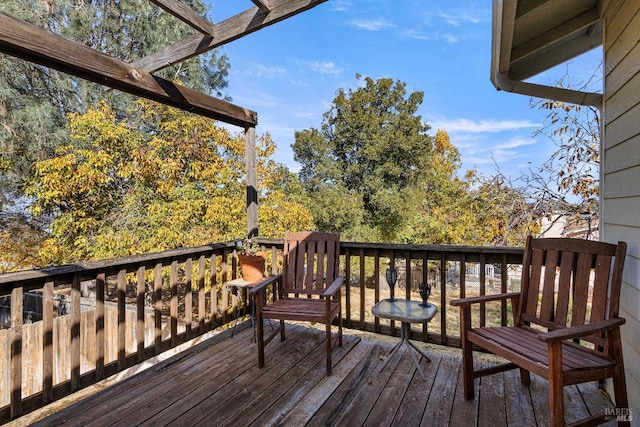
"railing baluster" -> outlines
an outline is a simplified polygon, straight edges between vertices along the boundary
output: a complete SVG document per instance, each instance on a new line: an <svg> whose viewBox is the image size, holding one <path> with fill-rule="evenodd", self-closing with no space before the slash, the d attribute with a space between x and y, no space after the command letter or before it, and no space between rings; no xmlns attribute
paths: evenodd
<svg viewBox="0 0 640 427"><path fill-rule="evenodd" d="M53 400L53 312L53 291L54 285L53 281L46 281L43 290L43 347L42 370L43 378L42 391L42 402L44 406Z"/></svg>
<svg viewBox="0 0 640 427"><path fill-rule="evenodd" d="M198 260L198 277L197 281L198 297L198 333L201 334L205 332L206 307L205 302L205 256L201 255Z"/></svg>
<svg viewBox="0 0 640 427"><path fill-rule="evenodd" d="M480 279L479 288L479 295L486 295L486 262L484 254L480 254L480 262L479 281ZM480 305L480 327L486 326L486 303L482 302Z"/></svg>
<svg viewBox="0 0 640 427"><path fill-rule="evenodd" d="M424 252L421 259L422 263L422 272L421 283L428 283L428 260L429 252ZM428 342L428 323L423 323L423 332L424 342ZM432 293L435 289L435 286L432 287Z"/></svg>
<svg viewBox="0 0 640 427"><path fill-rule="evenodd" d="M221 299L223 309L222 312L223 315L222 320L223 323L226 323L230 321L229 314L229 305L228 292L222 292ZM222 258L221 268L222 278L222 283L229 281L228 273L228 264L229 252L225 251ZM216 288L216 294L217 292L217 286Z"/></svg>
<svg viewBox="0 0 640 427"><path fill-rule="evenodd" d="M218 310L217 287L217 255L213 254L210 260L210 308L211 320L210 324L212 329L217 326L218 316Z"/></svg>
<svg viewBox="0 0 640 427"><path fill-rule="evenodd" d="M162 342L162 291L163 279L162 275L163 265L162 263L156 263L154 270L154 289L153 294L154 316L155 323L154 327L155 331L154 342L154 354L156 355L161 352Z"/></svg>
<svg viewBox="0 0 640 427"><path fill-rule="evenodd" d="M365 283L365 262L364 249L360 249L358 253L359 261L359 278L360 298L359 302L360 324L360 329L365 330L365 308L366 310L365 297L366 290Z"/></svg>
<svg viewBox="0 0 640 427"><path fill-rule="evenodd" d="M95 350L95 367L95 382L99 381L104 378L105 354L105 347L106 343L105 332L105 297L106 273L99 273L96 277L96 297L95 320L95 331L96 335Z"/></svg>
<svg viewBox="0 0 640 427"><path fill-rule="evenodd" d="M81 340L80 336L81 332L81 304L80 281L80 277L79 273L75 273L73 277L71 289L71 305L72 311L71 342L71 390L73 391L77 390L80 376L81 344Z"/></svg>
<svg viewBox="0 0 640 427"><path fill-rule="evenodd" d="M145 337L145 296L146 284L145 275L146 271L144 266L139 266L137 273L137 282L136 280L137 288L137 296L136 300L137 306L137 324L136 328L137 344L136 359L138 363L142 362L144 359Z"/></svg>
<svg viewBox="0 0 640 427"><path fill-rule="evenodd" d="M20 286L14 288L11 293L11 316L10 343L11 371L9 377L10 382L9 387L11 393L10 398L10 414L11 418L16 417L22 413L22 369L23 357L22 346L23 312L23 288Z"/></svg>
<svg viewBox="0 0 640 427"><path fill-rule="evenodd" d="M395 264L396 252L392 250L390 256L389 268L395 268ZM395 336L395 321L391 319L390 324L390 334L391 336ZM395 298L395 288L394 291L394 295L393 295Z"/></svg>
<svg viewBox="0 0 640 427"><path fill-rule="evenodd" d="M446 257L444 252L440 254L440 287L441 291L440 312L440 334L441 344L445 344L447 341L447 335L446 312L448 308L447 299L446 272Z"/></svg>
<svg viewBox="0 0 640 427"><path fill-rule="evenodd" d="M346 284L345 301L345 309L346 313L345 326L349 328L353 327L352 323L351 314L351 251L348 249L346 249L345 254L345 279Z"/></svg>
<svg viewBox="0 0 640 427"><path fill-rule="evenodd" d="M379 250L376 249L374 252L374 275L373 279L374 285L374 305L380 301L380 279L379 281L380 273L380 259ZM376 333L380 333L380 320L378 317L374 317L374 330Z"/></svg>
<svg viewBox="0 0 640 427"><path fill-rule="evenodd" d="M192 325L193 317L192 309L193 311L192 292L192 258L187 258L185 265L185 295L184 299L185 311L184 321L186 325L186 340L192 339Z"/></svg>
<svg viewBox="0 0 640 427"><path fill-rule="evenodd" d="M117 357L117 361L118 371L123 370L126 365L126 319L126 270L122 269L118 272L117 279L117 350L118 348Z"/></svg>
<svg viewBox="0 0 640 427"><path fill-rule="evenodd" d="M507 293L508 277L508 272L507 257L503 254L501 257L501 293ZM501 304L501 326L507 326L507 301L502 299Z"/></svg>
<svg viewBox="0 0 640 427"><path fill-rule="evenodd" d="M407 255L405 259L405 299L411 299L412 284L412 280L411 257L411 252L407 252Z"/></svg>

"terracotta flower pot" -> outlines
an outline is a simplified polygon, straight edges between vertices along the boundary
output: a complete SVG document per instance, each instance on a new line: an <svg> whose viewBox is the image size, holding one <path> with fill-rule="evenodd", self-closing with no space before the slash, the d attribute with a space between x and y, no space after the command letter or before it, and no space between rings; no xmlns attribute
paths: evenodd
<svg viewBox="0 0 640 427"><path fill-rule="evenodd" d="M248 282L254 282L262 280L264 276L265 266L265 257L262 255L238 255L241 268L241 273L244 280Z"/></svg>

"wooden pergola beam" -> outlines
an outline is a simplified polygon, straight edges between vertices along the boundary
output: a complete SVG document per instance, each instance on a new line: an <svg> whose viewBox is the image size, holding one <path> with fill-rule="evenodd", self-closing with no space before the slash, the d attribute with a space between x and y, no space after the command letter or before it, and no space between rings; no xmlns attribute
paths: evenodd
<svg viewBox="0 0 640 427"><path fill-rule="evenodd" d="M263 10L269 11L271 9L269 0L251 0L257 7Z"/></svg>
<svg viewBox="0 0 640 427"><path fill-rule="evenodd" d="M131 66L150 72L154 72L203 53L283 20L321 4L328 0L270 0L268 5L272 8L268 10L254 7L216 24L214 30L216 39L198 34L189 37L153 54L133 62ZM267 2L256 0L262 3Z"/></svg>
<svg viewBox="0 0 640 427"><path fill-rule="evenodd" d="M201 16L183 3L176 0L150 0L150 1L169 13L195 29L201 33L209 36L214 37L214 24Z"/></svg>
<svg viewBox="0 0 640 427"><path fill-rule="evenodd" d="M95 82L113 88L227 123L247 128L257 126L257 113L224 101L212 97L152 75L148 72L134 67L127 63L72 41L0 12L0 51L5 53Z"/></svg>

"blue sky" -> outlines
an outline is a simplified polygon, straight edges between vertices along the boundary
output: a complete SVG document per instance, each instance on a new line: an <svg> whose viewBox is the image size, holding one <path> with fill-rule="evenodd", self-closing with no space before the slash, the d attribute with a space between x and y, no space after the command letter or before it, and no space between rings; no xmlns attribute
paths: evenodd
<svg viewBox="0 0 640 427"><path fill-rule="evenodd" d="M486 174L496 174L495 160L502 173L515 178L528 168L542 163L554 150L554 145L544 137L533 138L533 132L543 124L546 112L530 108L530 97L497 91L490 82L491 38L491 2L454 0L330 0L301 14L227 44L222 49L228 56L231 64L228 92L235 104L257 111L259 116L258 134L270 133L278 147L275 159L298 171L291 148L295 131L321 126L323 113L328 111L339 87L346 90L358 87L356 73L376 79L387 78L404 81L408 91L422 91L425 95L419 112L424 122L432 127L432 135L439 129L445 129L460 151L464 170L475 168ZM250 0L211 1L210 18L216 23L253 6ZM586 81L602 55L596 50L571 61L570 70L573 82ZM554 85L567 69L563 66L529 80L539 83Z"/></svg>

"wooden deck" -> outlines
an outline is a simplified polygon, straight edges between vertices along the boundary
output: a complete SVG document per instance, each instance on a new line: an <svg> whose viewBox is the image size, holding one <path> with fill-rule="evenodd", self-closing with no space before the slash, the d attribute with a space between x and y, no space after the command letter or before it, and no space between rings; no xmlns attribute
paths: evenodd
<svg viewBox="0 0 640 427"><path fill-rule="evenodd" d="M322 330L288 324L286 342L275 340L266 348L266 368L257 369L257 349L251 338L251 329L245 326L231 339L226 331L140 373L90 396L35 422L39 426L64 425L77 426L137 425L208 426L268 426L272 425L303 426L337 425L346 426L416 426L420 425L453 426L543 426L548 424L547 382L533 375L531 388L520 386L517 370L483 378L474 401L463 401L459 354L453 350L420 343L432 360L420 362L427 375L427 382L421 379L410 356L404 348L381 370L393 342L384 342L346 330L344 345L334 353L334 375L325 377L325 349ZM568 418L585 416L591 408L613 407L608 397L593 384L565 388ZM27 418L13 422L25 424Z"/></svg>

